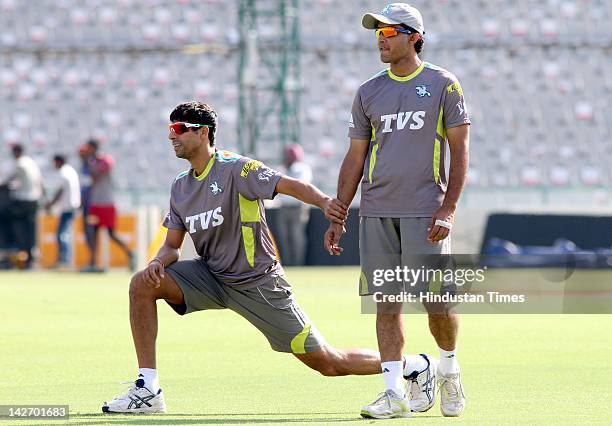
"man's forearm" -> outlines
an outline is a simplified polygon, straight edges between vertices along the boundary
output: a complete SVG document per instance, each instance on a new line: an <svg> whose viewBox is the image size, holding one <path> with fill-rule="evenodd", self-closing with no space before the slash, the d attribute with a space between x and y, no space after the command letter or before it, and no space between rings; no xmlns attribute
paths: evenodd
<svg viewBox="0 0 612 426"><path fill-rule="evenodd" d="M179 259L180 250L164 245L163 244L157 253L154 259L158 259L162 263L164 267L166 267L175 262Z"/></svg>
<svg viewBox="0 0 612 426"><path fill-rule="evenodd" d="M338 181L337 198L343 203L349 207L355 195L361 179L363 171L363 164L361 164L349 155L344 158L341 168Z"/></svg>
<svg viewBox="0 0 612 426"><path fill-rule="evenodd" d="M301 201L306 204L312 205L323 209L325 202L331 198L321 191L315 186L309 183L296 179L284 175L279 181L276 187L277 192L291 196Z"/></svg>
<svg viewBox="0 0 612 426"><path fill-rule="evenodd" d="M451 158L449 175L447 189L443 203L443 208L447 208L454 211L462 192L466 181L469 162L469 156L467 147L463 147L457 152L451 152Z"/></svg>

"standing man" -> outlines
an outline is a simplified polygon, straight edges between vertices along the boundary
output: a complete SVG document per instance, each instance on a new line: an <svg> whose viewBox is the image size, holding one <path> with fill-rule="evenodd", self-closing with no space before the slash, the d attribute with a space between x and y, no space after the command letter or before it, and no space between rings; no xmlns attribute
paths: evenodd
<svg viewBox="0 0 612 426"><path fill-rule="evenodd" d="M24 154L24 147L20 144L14 144L11 149L16 163L15 168L7 181L10 192L9 217L17 248L20 252L25 254L24 269L31 268L33 260L33 252L36 242L36 217L38 209L38 204L43 194L42 181L40 170L32 158Z"/></svg>
<svg viewBox="0 0 612 426"><path fill-rule="evenodd" d="M277 242L280 248L280 252L284 266L299 266L304 264L305 260L307 241L306 229L310 215L310 207L293 197L282 194L278 196L281 203L279 211L279 229L280 233ZM297 144L290 144L285 147L284 156L284 164L287 176L309 183L312 181L312 169L304 160L304 152L302 147Z"/></svg>
<svg viewBox="0 0 612 426"><path fill-rule="evenodd" d="M368 13L363 16L362 25L376 34L381 61L391 65L360 85L354 100L349 127L350 147L343 162L339 176L337 198L341 205L350 205L360 182L362 189L360 212L360 248L361 268L360 295L365 296L381 290L373 284L373 270L401 267L420 268L414 259L424 255L450 254L450 233L457 204L465 182L468 165L469 120L460 84L454 74L419 59L425 33L422 16L417 9L404 3L394 3L386 6L380 14ZM436 384L440 387L441 409L444 416L458 416L465 409L465 398L460 378L456 347L459 317L448 310L435 312L429 309L429 328L439 347L440 362L425 355L407 356L403 367L401 354L404 343L404 330L400 303L377 303L376 328L386 390L371 404L363 408L363 417L385 418L400 417L405 413L408 401L413 411L427 411L434 403ZM331 224L325 236L325 246L330 254L340 254L342 250L338 245L343 229L341 225ZM402 376L412 381L405 396ZM445 168L447 147L450 151L450 173ZM388 284L402 290L407 283L397 282Z"/></svg>
<svg viewBox="0 0 612 426"><path fill-rule="evenodd" d="M87 220L89 224L93 227L92 238L90 249L91 256L90 265L86 271L91 272L97 272L102 270L96 267L97 249L97 244L100 228L107 228L109 236L126 254L129 258L130 270L134 270L135 266L135 259L133 254L127 245L117 236L115 231L116 223L116 209L114 199L114 189L111 172L114 166L114 159L108 154L99 152L99 145L97 141L92 139L87 142L88 147L87 158L87 168L92 179L92 183L89 196L89 209Z"/></svg>
<svg viewBox="0 0 612 426"><path fill-rule="evenodd" d="M140 413L164 412L166 407L156 368L157 300L164 300L180 315L211 309L230 309L245 318L265 336L273 350L292 354L305 365L327 376L379 374L381 370L378 352L364 349L339 350L329 345L297 303L291 285L286 281L282 267L277 259L266 221L263 199L273 199L277 193L283 193L320 208L328 219L343 224L347 208L336 202L312 185L283 175L255 160L216 148L217 113L211 106L200 102L188 102L179 105L172 111L169 138L176 156L187 160L191 167L177 176L172 185L169 211L163 224L168 230L165 242L148 266L133 276L130 285L130 320L139 368L137 381L126 393L103 405L103 412ZM191 237L199 257L193 260L179 261L179 250L186 234Z"/></svg>
<svg viewBox="0 0 612 426"><path fill-rule="evenodd" d="M58 154L53 157L53 162L55 169L59 171L60 181L59 187L50 201L44 206L48 211L56 204L59 206L60 216L57 230L58 256L57 267L65 267L69 266L69 260L71 233L71 227L74 217L75 211L79 208L81 201L80 187L78 175L75 169L67 163L63 155Z"/></svg>
<svg viewBox="0 0 612 426"><path fill-rule="evenodd" d="M79 147L78 154L81 162L79 170L79 181L81 190L80 195L81 201L82 229L88 249L90 249L94 245L93 228L88 222L90 197L92 182L91 173L90 175L88 161L90 149L89 144L85 143Z"/></svg>

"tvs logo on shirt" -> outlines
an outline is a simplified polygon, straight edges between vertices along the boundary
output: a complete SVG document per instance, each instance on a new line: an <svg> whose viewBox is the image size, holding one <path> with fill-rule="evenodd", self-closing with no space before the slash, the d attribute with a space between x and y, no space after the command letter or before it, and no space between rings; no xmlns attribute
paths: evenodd
<svg viewBox="0 0 612 426"><path fill-rule="evenodd" d="M382 133L389 133L393 131L392 127L394 122L397 130L403 130L409 123L409 129L414 130L421 129L424 125L424 120L426 113L425 111L409 111L407 112L401 112L397 114L390 114L381 116L380 119L383 124L383 128Z"/></svg>
<svg viewBox="0 0 612 426"><path fill-rule="evenodd" d="M197 232L196 223L200 222L199 223L199 228L202 230L206 230L210 227L216 227L222 224L225 218L221 214L221 207L217 207L216 209L208 211L194 215L185 217L185 221L188 225L190 234Z"/></svg>

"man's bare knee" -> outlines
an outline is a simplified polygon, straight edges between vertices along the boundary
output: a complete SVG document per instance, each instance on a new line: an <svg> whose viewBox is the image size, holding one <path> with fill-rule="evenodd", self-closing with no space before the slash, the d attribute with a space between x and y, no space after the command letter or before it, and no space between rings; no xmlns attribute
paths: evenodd
<svg viewBox="0 0 612 426"><path fill-rule="evenodd" d="M425 306L428 313L429 321L432 322L448 321L448 320L457 316L456 308L448 306L441 304L430 304Z"/></svg>
<svg viewBox="0 0 612 426"><path fill-rule="evenodd" d="M141 271L132 276L130 283L129 292L129 297L131 302L134 302L145 299L146 300L156 299L155 290L145 282Z"/></svg>
<svg viewBox="0 0 612 426"><path fill-rule="evenodd" d="M394 319L402 315L402 311L403 305L402 303L386 302L377 303L377 314L378 318L385 317L389 319L389 320Z"/></svg>
<svg viewBox="0 0 612 426"><path fill-rule="evenodd" d="M401 318L403 314L393 313L386 313L378 312L377 315L377 320L380 321L392 323L398 322Z"/></svg>

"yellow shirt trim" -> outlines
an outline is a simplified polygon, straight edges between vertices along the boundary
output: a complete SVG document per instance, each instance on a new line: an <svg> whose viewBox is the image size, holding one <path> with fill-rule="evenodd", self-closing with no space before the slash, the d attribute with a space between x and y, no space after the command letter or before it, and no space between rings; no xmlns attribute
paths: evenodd
<svg viewBox="0 0 612 426"><path fill-rule="evenodd" d="M239 194L239 206L240 210L241 222L261 222L261 217L260 213L259 204L257 200L249 200L240 194Z"/></svg>
<svg viewBox="0 0 612 426"><path fill-rule="evenodd" d="M404 77L395 75L391 70L392 69L388 69L388 73L389 77L396 81L403 82L409 81L417 76L422 72L425 67L426 63L422 62L420 66L412 73L409 75Z"/></svg>
<svg viewBox="0 0 612 426"><path fill-rule="evenodd" d="M209 173L215 161L216 156L216 152L211 159L209 161L204 171L200 174L201 175L197 176L194 168L193 174L194 178L199 181L201 181L205 179Z"/></svg>
<svg viewBox="0 0 612 426"><path fill-rule="evenodd" d="M248 263L254 269L255 245L255 239L253 229L247 226L241 226L242 233L245 250Z"/></svg>

